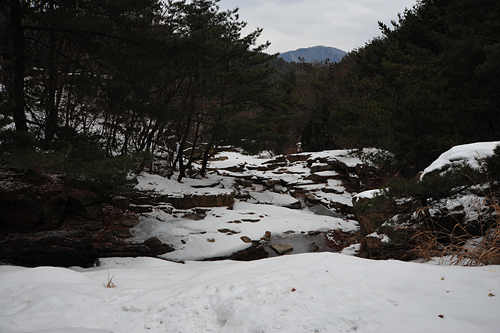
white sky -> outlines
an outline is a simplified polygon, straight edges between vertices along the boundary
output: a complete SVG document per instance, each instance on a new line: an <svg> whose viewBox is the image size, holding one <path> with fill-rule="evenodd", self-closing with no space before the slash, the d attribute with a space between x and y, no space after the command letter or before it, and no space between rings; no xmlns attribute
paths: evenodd
<svg viewBox="0 0 500 333"><path fill-rule="evenodd" d="M247 22L247 28L243 31L244 35L260 27L264 30L258 43L263 43L269 40L271 44L267 51L269 53L284 52L301 48L321 45L335 47L347 52L362 46L373 38L380 35L378 20L389 25L391 20L397 20L397 14L403 12L407 8L413 7L417 2L416 0L264 0L222 0L218 4L222 10L239 8L240 20Z"/></svg>

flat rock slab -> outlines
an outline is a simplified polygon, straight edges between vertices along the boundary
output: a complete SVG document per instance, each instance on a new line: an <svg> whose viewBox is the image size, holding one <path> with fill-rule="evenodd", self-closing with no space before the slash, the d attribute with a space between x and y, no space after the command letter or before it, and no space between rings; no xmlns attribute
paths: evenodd
<svg viewBox="0 0 500 333"><path fill-rule="evenodd" d="M241 236L243 237L240 237L243 242L248 243L252 243L252 240L250 238L246 236Z"/></svg>
<svg viewBox="0 0 500 333"><path fill-rule="evenodd" d="M271 245L271 247L278 255L282 255L287 253L293 251L293 247L289 245L285 244L273 244L275 245Z"/></svg>

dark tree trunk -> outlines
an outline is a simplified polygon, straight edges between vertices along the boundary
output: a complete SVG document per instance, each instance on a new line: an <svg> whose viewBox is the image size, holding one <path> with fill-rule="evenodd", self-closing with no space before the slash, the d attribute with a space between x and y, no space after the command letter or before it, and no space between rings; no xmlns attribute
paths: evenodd
<svg viewBox="0 0 500 333"><path fill-rule="evenodd" d="M48 81L47 108L47 116L45 126L45 145L48 146L52 143L57 128L58 116L57 108L55 103L56 95L56 79L55 56L55 51L54 51L56 43L55 41L54 32L50 31L50 44L48 64Z"/></svg>
<svg viewBox="0 0 500 333"><path fill-rule="evenodd" d="M212 147L215 141L213 137L209 140L211 141L208 143L204 152L202 166L200 171L200 175L205 178L207 166L208 164L208 160L210 156L210 150Z"/></svg>
<svg viewBox="0 0 500 333"><path fill-rule="evenodd" d="M3 80L9 100L8 108L14 119L16 130L21 131L28 131L27 123L24 109L25 105L24 92L24 78L25 68L24 45L24 30L22 22L21 2L14 0L2 0L0 3L0 51Z"/></svg>

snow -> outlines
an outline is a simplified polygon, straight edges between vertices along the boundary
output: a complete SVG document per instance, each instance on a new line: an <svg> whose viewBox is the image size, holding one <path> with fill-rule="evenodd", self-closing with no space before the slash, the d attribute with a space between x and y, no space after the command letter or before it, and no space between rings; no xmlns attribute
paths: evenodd
<svg viewBox="0 0 500 333"><path fill-rule="evenodd" d="M431 265L396 261L373 261L335 253L312 253L278 257L249 262L224 261L175 263L153 258L113 258L103 259L100 267L67 269L52 267L26 268L0 265L0 331L4 333L49 332L89 333L170 332L355 332L468 332L499 332L500 318L496 313L500 305L500 296L491 296L500 290L500 265L479 268ZM104 288L108 275L113 277L114 288Z"/></svg>
<svg viewBox="0 0 500 333"><path fill-rule="evenodd" d="M205 218L198 220L183 218L178 214L175 218L159 209L146 215L134 229L135 236L131 241L143 241L154 235L161 240L174 247L175 251L167 253L160 257L175 261L198 260L229 255L237 251L245 249L251 245L243 242L240 237L245 236L258 242L269 230L273 235L280 234L292 230L298 233L312 231L325 231L333 229L339 229L345 231L353 231L359 228L358 222L330 216L319 216L307 210L293 210L288 208L272 205L255 204L243 202L236 202L231 210L225 207L212 208Z"/></svg>
<svg viewBox="0 0 500 333"><path fill-rule="evenodd" d="M192 261L226 255L250 246L241 240L242 235L258 241L268 230L286 243L285 231L293 230L297 234L314 230L358 230L358 222L333 215L315 215L311 209L293 210L282 206L294 203L291 196L268 191L259 186L245 188L253 198L247 202L237 201L233 207L205 208L204 215L196 210L177 210L167 204L156 206L152 212L143 214L140 224L133 229L135 241L142 241L153 235L174 246L175 250L158 258L100 258L100 265L92 268L24 267L0 264L0 333L77 333L236 332L240 333L261 332L311 333L338 332L414 332L495 333L500 331L500 266L470 267L444 266L435 261L428 263L366 260L352 256L360 250L360 244L354 244L339 253L332 252L293 254L248 262L229 261ZM145 173L139 176L138 189L155 191L167 197L198 193L218 194L231 192L234 180L230 175L282 179L301 187L326 202L339 202L348 205L352 197L337 179L328 179L327 183L313 185L304 178L311 174L304 161L285 166L285 174L248 168L262 165L270 158L226 152L210 164L211 170L243 164L245 170L241 173L215 172L205 179L184 179L182 183ZM460 146L441 157L425 171L432 171L459 160L475 163L476 150L481 156L490 155L497 142ZM362 161L346 151L310 153L310 159L328 158L354 167ZM371 198L381 190L358 193L357 198ZM318 172L324 176L334 176L332 171ZM115 288L105 288L111 277ZM369 235L388 241L387 235ZM474 197L466 197L473 204Z"/></svg>
<svg viewBox="0 0 500 333"><path fill-rule="evenodd" d="M359 199L371 199L383 193L383 190L377 189L373 189L375 190L370 190L364 191L360 193L355 195L354 198Z"/></svg>
<svg viewBox="0 0 500 333"><path fill-rule="evenodd" d="M382 243L390 243L391 240L390 239L387 235L383 234L378 234L377 232L373 232L373 233L367 235L366 237L371 237L380 239Z"/></svg>
<svg viewBox="0 0 500 333"><path fill-rule="evenodd" d="M160 194L167 195L170 197L179 197L190 194L222 194L232 192L228 189L212 188L208 187L196 189L191 186L196 185L210 185L218 180L212 177L201 180L195 179L184 178L182 183L177 182L176 178L172 177L169 179L158 175L154 175L146 173L142 173L136 177L138 182L137 187L138 190L147 191L154 191Z"/></svg>
<svg viewBox="0 0 500 333"><path fill-rule="evenodd" d="M421 180L426 174L436 170L440 170L447 166L457 166L466 163L475 168L481 168L480 159L492 155L494 149L500 142L500 141L493 142L481 142L461 145L455 146L442 154L430 165L424 170L420 178Z"/></svg>

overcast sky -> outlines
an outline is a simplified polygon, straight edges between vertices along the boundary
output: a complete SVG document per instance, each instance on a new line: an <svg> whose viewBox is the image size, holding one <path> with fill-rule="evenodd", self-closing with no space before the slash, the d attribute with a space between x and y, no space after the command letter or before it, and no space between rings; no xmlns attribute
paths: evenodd
<svg viewBox="0 0 500 333"><path fill-rule="evenodd" d="M373 38L380 35L378 20L389 25L391 20L397 20L397 14L403 12L407 8L412 8L418 0L222 0L218 3L222 10L239 8L240 20L247 22L247 28L242 32L246 34L253 31L258 27L264 30L259 40L259 44L269 40L272 45L267 49L268 53L284 52L297 49L319 45L335 47L347 52L355 48L360 47Z"/></svg>

